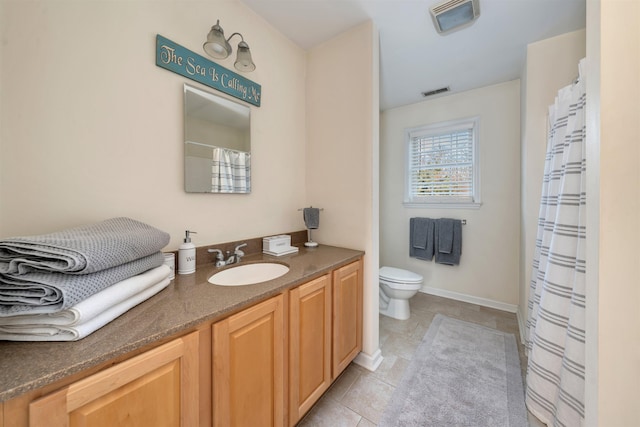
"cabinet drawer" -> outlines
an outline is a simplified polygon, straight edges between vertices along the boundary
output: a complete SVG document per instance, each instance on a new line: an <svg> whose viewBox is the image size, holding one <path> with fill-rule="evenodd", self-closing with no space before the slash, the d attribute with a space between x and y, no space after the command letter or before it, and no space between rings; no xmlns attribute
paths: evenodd
<svg viewBox="0 0 640 427"><path fill-rule="evenodd" d="M29 427L68 427L81 426L100 427L150 425L165 427L189 427L198 425L198 333L193 333L175 340L72 384L33 402L29 406Z"/></svg>

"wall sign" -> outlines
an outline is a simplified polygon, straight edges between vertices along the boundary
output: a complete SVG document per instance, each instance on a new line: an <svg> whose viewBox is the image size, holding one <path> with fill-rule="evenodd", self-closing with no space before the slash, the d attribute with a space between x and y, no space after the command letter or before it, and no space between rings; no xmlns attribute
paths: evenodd
<svg viewBox="0 0 640 427"><path fill-rule="evenodd" d="M156 40L156 65L225 93L259 107L261 99L261 86L230 70L169 40L158 34Z"/></svg>

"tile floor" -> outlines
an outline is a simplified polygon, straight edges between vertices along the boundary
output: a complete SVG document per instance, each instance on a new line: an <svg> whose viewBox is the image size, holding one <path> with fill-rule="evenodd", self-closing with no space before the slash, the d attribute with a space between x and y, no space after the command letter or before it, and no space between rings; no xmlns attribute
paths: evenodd
<svg viewBox="0 0 640 427"><path fill-rule="evenodd" d="M516 335L524 378L526 366L526 358L523 347L520 342L519 330L515 314L426 294L420 292L410 300L412 317L404 322L380 315L380 344L384 360L375 373L352 363L301 421L298 427L365 427L376 426L388 401L399 382L417 346L421 341L435 315L439 313L451 317L483 325ZM544 425L529 413L529 424L536 427Z"/></svg>

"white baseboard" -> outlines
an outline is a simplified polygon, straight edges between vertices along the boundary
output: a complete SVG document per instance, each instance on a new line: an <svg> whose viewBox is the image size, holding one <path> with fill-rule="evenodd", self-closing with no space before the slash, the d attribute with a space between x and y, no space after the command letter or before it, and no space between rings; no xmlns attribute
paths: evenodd
<svg viewBox="0 0 640 427"><path fill-rule="evenodd" d="M431 287L423 286L420 291L424 293L460 301L509 312L514 313L518 313L518 306L488 299L473 296Z"/></svg>
<svg viewBox="0 0 640 427"><path fill-rule="evenodd" d="M383 360L382 354L379 348L372 354L374 355L369 355L361 351L356 357L353 362L373 372L379 367Z"/></svg>
<svg viewBox="0 0 640 427"><path fill-rule="evenodd" d="M520 310L519 309L516 313L518 325L520 333L521 343L525 345L525 325L524 321L521 316Z"/></svg>

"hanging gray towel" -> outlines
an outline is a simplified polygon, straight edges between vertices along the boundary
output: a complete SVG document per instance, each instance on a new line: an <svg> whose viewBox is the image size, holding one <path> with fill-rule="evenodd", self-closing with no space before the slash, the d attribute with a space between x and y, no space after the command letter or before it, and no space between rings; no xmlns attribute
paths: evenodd
<svg viewBox="0 0 640 427"><path fill-rule="evenodd" d="M306 228L309 229L317 229L319 226L319 218L320 212L319 208L314 208L311 207L303 209L303 216Z"/></svg>
<svg viewBox="0 0 640 427"><path fill-rule="evenodd" d="M438 220L438 232L440 237L437 250L441 253L449 254L452 252L454 231L454 220L452 219L443 218Z"/></svg>
<svg viewBox="0 0 640 427"><path fill-rule="evenodd" d="M459 265L462 248L462 224L460 220L442 218L435 221L435 262L448 265ZM444 252L448 250L450 252Z"/></svg>
<svg viewBox="0 0 640 427"><path fill-rule="evenodd" d="M426 249L428 242L429 237L433 238L433 220L426 218L414 218L412 227L413 233L412 239L411 239L413 247L417 249Z"/></svg>
<svg viewBox="0 0 640 427"><path fill-rule="evenodd" d="M410 257L416 258L429 261L432 260L434 253L434 220L427 218L410 218Z"/></svg>

